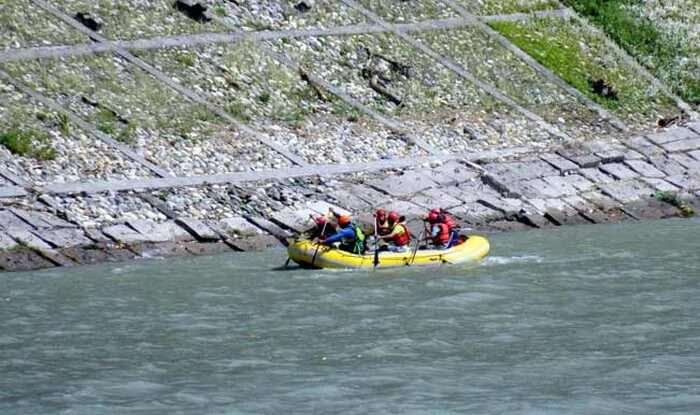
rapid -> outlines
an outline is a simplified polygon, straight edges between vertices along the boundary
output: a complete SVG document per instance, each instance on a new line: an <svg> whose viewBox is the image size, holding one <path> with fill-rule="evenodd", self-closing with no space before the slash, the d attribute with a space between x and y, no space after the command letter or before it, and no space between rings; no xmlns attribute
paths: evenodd
<svg viewBox="0 0 700 415"><path fill-rule="evenodd" d="M369 414L387 413L422 414L698 414L700 405L700 219L583 226L490 235L491 255L478 265L368 271L276 270L287 259L284 251L195 258L155 259L126 263L0 275L0 414Z"/></svg>

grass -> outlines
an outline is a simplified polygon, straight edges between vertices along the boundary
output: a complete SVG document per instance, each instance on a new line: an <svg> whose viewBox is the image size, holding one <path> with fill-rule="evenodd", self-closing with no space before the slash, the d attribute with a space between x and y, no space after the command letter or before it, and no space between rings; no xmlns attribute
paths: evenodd
<svg viewBox="0 0 700 415"><path fill-rule="evenodd" d="M658 94L649 88L649 84L631 68L621 63L620 58L606 46L602 37L587 33L585 28L578 25L572 20L567 21L548 18L532 19L529 23L513 22L491 22L491 26L508 38L520 48L532 56L539 62L550 69L567 82L603 106L621 113L632 114L655 114L659 109L664 110L674 107L669 97ZM602 80L617 92L617 98L603 96L594 92L591 81Z"/></svg>
<svg viewBox="0 0 700 415"><path fill-rule="evenodd" d="M175 57L176 61L185 66L190 67L194 66L196 62L196 56L194 53L190 52L182 52L175 55Z"/></svg>
<svg viewBox="0 0 700 415"><path fill-rule="evenodd" d="M692 54L684 44L683 37L663 32L657 28L657 24L650 19L635 16L627 6L636 5L639 1L627 0L564 0L565 4L573 8L603 30L606 34L642 63L657 76L669 82L674 91L686 100L696 104L700 104L700 78L682 74L678 63Z"/></svg>
<svg viewBox="0 0 700 415"><path fill-rule="evenodd" d="M25 157L29 157L43 161L54 160L56 157L56 151L49 145L49 135L33 130L14 128L13 129L0 135L0 144L7 148L11 153Z"/></svg>
<svg viewBox="0 0 700 415"><path fill-rule="evenodd" d="M656 193L655 197L659 200L667 203L677 208L680 212L683 217L689 217L694 216L695 212L691 207L680 198L676 192L669 191L661 192L661 191Z"/></svg>

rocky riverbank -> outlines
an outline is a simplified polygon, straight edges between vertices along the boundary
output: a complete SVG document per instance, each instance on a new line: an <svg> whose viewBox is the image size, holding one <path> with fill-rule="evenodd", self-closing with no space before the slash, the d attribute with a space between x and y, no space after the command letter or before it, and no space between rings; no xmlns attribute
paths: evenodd
<svg viewBox="0 0 700 415"><path fill-rule="evenodd" d="M65 188L54 192L38 187L18 188L6 184L0 202L0 268L11 271L177 255L204 255L234 251L249 251L282 246L286 240L309 226L308 214L325 213L330 206L339 211L347 210L365 222L371 223L371 210L380 206L406 214L413 229L421 227L419 218L431 207L443 206L476 233L567 225L685 216L700 208L700 123L696 123L619 141L604 140L537 150L519 148L468 155L443 156L390 161L362 167L323 167L287 169L268 176L252 175L189 186L166 186L159 182L143 182L143 189L105 192Z"/></svg>

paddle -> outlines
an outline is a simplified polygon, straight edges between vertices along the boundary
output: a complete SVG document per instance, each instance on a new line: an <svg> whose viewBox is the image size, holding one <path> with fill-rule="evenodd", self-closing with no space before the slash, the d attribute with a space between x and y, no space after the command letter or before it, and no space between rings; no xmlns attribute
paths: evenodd
<svg viewBox="0 0 700 415"><path fill-rule="evenodd" d="M374 260L373 264L375 269L379 264L379 260L378 239L378 224L376 216L375 216L374 237L374 249L375 247L374 256Z"/></svg>
<svg viewBox="0 0 700 415"><path fill-rule="evenodd" d="M412 265L415 260L417 253L418 248L425 232L425 227L421 232L419 236L416 241L416 243L413 250L411 259L409 263L406 264L408 265Z"/></svg>
<svg viewBox="0 0 700 415"><path fill-rule="evenodd" d="M321 245L320 241L318 242L312 258L311 264L312 268L315 264L315 260L317 256L319 249ZM325 233L326 227L328 223L328 221L326 221L323 226L320 236L323 237Z"/></svg>

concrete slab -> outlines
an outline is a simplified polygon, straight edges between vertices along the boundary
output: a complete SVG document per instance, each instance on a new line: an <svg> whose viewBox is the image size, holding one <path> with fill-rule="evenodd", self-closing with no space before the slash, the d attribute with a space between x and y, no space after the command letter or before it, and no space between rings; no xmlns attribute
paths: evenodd
<svg viewBox="0 0 700 415"><path fill-rule="evenodd" d="M120 243L129 245L143 242L148 241L147 237L130 227L123 224L114 225L105 227L102 230L103 233L114 240Z"/></svg>
<svg viewBox="0 0 700 415"><path fill-rule="evenodd" d="M488 164L484 166L488 173L500 181L505 182L509 182L532 179L559 174L559 171L551 165L543 160L531 160L529 161L505 162Z"/></svg>
<svg viewBox="0 0 700 415"><path fill-rule="evenodd" d="M624 204L639 200L646 197L651 197L655 192L655 190L645 183L639 180L624 180L626 181L621 181L603 184L600 187L603 193Z"/></svg>
<svg viewBox="0 0 700 415"><path fill-rule="evenodd" d="M473 182L469 182L463 183L458 186L449 188L449 194L463 202L476 202L478 198L487 195L500 196L500 193L490 186L480 181Z"/></svg>
<svg viewBox="0 0 700 415"><path fill-rule="evenodd" d="M693 191L700 189L700 177L696 175L676 175L674 176L669 176L666 180L678 187L684 190Z"/></svg>
<svg viewBox="0 0 700 415"><path fill-rule="evenodd" d="M604 164L599 167L601 171L619 180L623 180L634 179L640 175L621 163L611 163L609 164Z"/></svg>
<svg viewBox="0 0 700 415"><path fill-rule="evenodd" d="M528 203L534 208L534 212L541 214L545 214L548 210L565 210L570 208L562 199L558 198L535 198L528 200ZM532 209L529 210L532 211Z"/></svg>
<svg viewBox="0 0 700 415"><path fill-rule="evenodd" d="M563 176L562 178L565 182L574 187L577 191L582 192L587 191L591 189L596 185L594 183L583 176L579 174L570 174L572 175Z"/></svg>
<svg viewBox="0 0 700 415"><path fill-rule="evenodd" d="M448 186L439 189L435 188L425 190L411 197L410 201L415 204L424 208L429 209L436 207L441 207L444 209L449 209L465 203L451 195L454 193L458 195L459 188L452 186Z"/></svg>
<svg viewBox="0 0 700 415"><path fill-rule="evenodd" d="M630 148L614 143L612 143L606 140L598 140L583 144L584 148L593 153L601 159L601 163L611 163L620 162L625 159L626 155Z"/></svg>
<svg viewBox="0 0 700 415"><path fill-rule="evenodd" d="M173 221L168 221L161 223L157 223L146 220L134 220L127 222L127 225L131 227L143 235L145 241L152 242L158 242L189 241L194 240L194 237Z"/></svg>
<svg viewBox="0 0 700 415"><path fill-rule="evenodd" d="M111 242L112 240L99 229L89 227L91 228L84 228L82 229L85 235L94 242L98 243L107 242Z"/></svg>
<svg viewBox="0 0 700 415"><path fill-rule="evenodd" d="M21 229L28 230L33 229L33 227L8 210L0 210L0 229L8 230L11 229Z"/></svg>
<svg viewBox="0 0 700 415"><path fill-rule="evenodd" d="M550 198L559 198L567 195L577 193L576 189L569 185L564 180L558 180L552 177L560 177L558 176L553 176L540 179L529 180L521 182L521 185L529 187L528 188L522 187L521 189L523 196L529 197Z"/></svg>
<svg viewBox="0 0 700 415"><path fill-rule="evenodd" d="M700 137L696 138L676 141L669 143L664 144L663 147L666 151L671 152L682 152L695 150L700 149Z"/></svg>
<svg viewBox="0 0 700 415"><path fill-rule="evenodd" d="M21 248L13 250L0 252L0 269L8 271L27 271L51 267L55 265L34 251L27 248Z"/></svg>
<svg viewBox="0 0 700 415"><path fill-rule="evenodd" d="M579 196L571 196L564 199L564 202L575 209L582 217L593 223L606 223L610 222L610 218L595 205L587 200Z"/></svg>
<svg viewBox="0 0 700 415"><path fill-rule="evenodd" d="M495 210L476 202L470 202L455 208L450 211L455 217L471 225L482 225L494 221L505 219L505 215L501 212Z"/></svg>
<svg viewBox="0 0 700 415"><path fill-rule="evenodd" d="M193 236L199 241L216 241L220 239L220 236L211 228L206 224L200 220L193 218L178 218L175 222Z"/></svg>
<svg viewBox="0 0 700 415"><path fill-rule="evenodd" d="M592 168L588 169L581 169L580 171L581 175L595 184L609 183L615 181L615 180L612 176L608 175L603 172L598 168Z"/></svg>
<svg viewBox="0 0 700 415"><path fill-rule="evenodd" d="M349 191L343 190L333 190L328 193L329 198L337 202L337 204L346 208L354 212L362 211L371 209L371 205L367 202L361 198L354 194Z"/></svg>
<svg viewBox="0 0 700 415"><path fill-rule="evenodd" d="M649 198L629 203L624 208L625 212L631 216L640 219L660 219L674 217L678 217L680 212L677 208L667 203L661 201L655 198Z"/></svg>
<svg viewBox="0 0 700 415"><path fill-rule="evenodd" d="M60 266L70 266L75 265L75 263L54 249L45 242L29 231L25 230L11 230L7 233L13 238L22 244L35 251L54 264Z"/></svg>
<svg viewBox="0 0 700 415"><path fill-rule="evenodd" d="M580 190L571 183L575 180L580 184L584 179L583 178L579 179L570 180L568 176L552 176L543 178L543 180L556 189L562 195L558 197L577 194Z"/></svg>
<svg viewBox="0 0 700 415"><path fill-rule="evenodd" d="M627 160L623 163L643 177L652 178L662 178L667 175L656 168L651 164L645 161L641 160Z"/></svg>
<svg viewBox="0 0 700 415"><path fill-rule="evenodd" d="M270 248L280 246L280 241L276 238L267 234L259 234L259 235L237 238L229 241L234 247L241 251L259 251Z"/></svg>
<svg viewBox="0 0 700 415"><path fill-rule="evenodd" d="M632 149L638 152L648 158L658 156L664 154L665 152L660 146L656 145L644 137L642 136L637 136L630 139L623 141L623 144Z"/></svg>
<svg viewBox="0 0 700 415"><path fill-rule="evenodd" d="M477 200L477 202L491 209L502 212L506 217L510 218L514 217L523 209L524 205L522 200L491 195L485 195Z"/></svg>
<svg viewBox="0 0 700 415"><path fill-rule="evenodd" d="M694 159L698 161L700 161L700 150L696 150L694 151L688 152L688 155Z"/></svg>
<svg viewBox="0 0 700 415"><path fill-rule="evenodd" d="M8 209L14 214L37 229L45 229L61 227L66 228L75 228L76 226L66 221L48 213L47 212L31 211L15 208Z"/></svg>
<svg viewBox="0 0 700 415"><path fill-rule="evenodd" d="M668 155L668 158L677 162L689 170L688 174L700 174L700 161L692 157L688 154L682 153L674 153Z"/></svg>
<svg viewBox="0 0 700 415"><path fill-rule="evenodd" d="M300 233L309 228L313 223L310 218L310 215L317 216L317 212L307 208L298 209L292 208L287 208L285 209L274 213L270 218L274 222L286 229L290 229L296 232Z"/></svg>
<svg viewBox="0 0 700 415"><path fill-rule="evenodd" d="M687 128L695 132L695 133L700 135L700 121L694 121L696 122L689 123L686 125L686 129Z"/></svg>
<svg viewBox="0 0 700 415"><path fill-rule="evenodd" d="M407 201L400 200L396 200L386 203L383 207L388 211L395 211L402 215L406 216L408 218L421 218L428 213L428 209L411 202Z"/></svg>
<svg viewBox="0 0 700 415"><path fill-rule="evenodd" d="M311 201L306 203L306 207L311 210L315 212L319 215L324 215L328 213L331 209L335 212L340 215L350 215L352 212L342 207L329 203L325 201Z"/></svg>
<svg viewBox="0 0 700 415"><path fill-rule="evenodd" d="M687 168L679 163L679 162L667 156L661 156L659 157L654 157L649 159L650 163L663 172L668 176L679 175L685 174L687 172Z"/></svg>
<svg viewBox="0 0 700 415"><path fill-rule="evenodd" d="M67 248L92 244L91 240L87 238L81 230L72 228L59 228L55 229L49 229L32 231L34 234L47 243L53 248Z"/></svg>
<svg viewBox="0 0 700 415"><path fill-rule="evenodd" d="M401 175L391 176L381 179L375 180L368 182L374 188L395 197L405 196L414 194L426 189L437 186L437 184L424 174L414 171L408 171Z"/></svg>
<svg viewBox="0 0 700 415"><path fill-rule="evenodd" d="M676 128L672 128L662 132L651 134L646 135L647 139L648 139L655 144L662 146L669 143L680 140L684 140L689 139L698 138L698 135L690 129L683 127L678 127Z"/></svg>
<svg viewBox="0 0 700 415"><path fill-rule="evenodd" d="M258 216L247 216L246 219L262 230L274 236L279 240L284 242L288 238L292 237L293 233L289 231L283 229L277 225L266 219Z"/></svg>
<svg viewBox="0 0 700 415"><path fill-rule="evenodd" d="M4 232L0 232L0 251L6 251L14 249L19 245L15 240L6 233Z"/></svg>
<svg viewBox="0 0 700 415"><path fill-rule="evenodd" d="M223 233L233 238L237 238L250 237L263 234L263 231L242 217L234 217L230 218L221 219L217 224L213 225Z"/></svg>
<svg viewBox="0 0 700 415"><path fill-rule="evenodd" d="M676 186L663 179L655 178L642 178L641 180L643 181L653 188L658 191L667 192L675 192L679 190L679 187Z"/></svg>
<svg viewBox="0 0 700 415"><path fill-rule="evenodd" d="M25 189L21 187L7 184L3 184L0 188L0 198L7 198L22 197L28 195Z"/></svg>
<svg viewBox="0 0 700 415"><path fill-rule="evenodd" d="M457 161L449 161L438 167L431 169L431 173L427 175L430 179L443 186L448 185L462 183L477 180L481 173L480 172Z"/></svg>
<svg viewBox="0 0 700 415"><path fill-rule="evenodd" d="M588 152L578 149L577 150L571 149L564 149L557 151L559 155L574 163L578 166L582 168L591 168L595 167L599 165L601 161L599 157L592 153Z"/></svg>
<svg viewBox="0 0 700 415"><path fill-rule="evenodd" d="M615 200L599 191L592 191L581 194L581 197L590 202L595 206L607 213L611 211L620 210L622 205L619 201Z"/></svg>
<svg viewBox="0 0 700 415"><path fill-rule="evenodd" d="M370 186L366 184L349 184L346 188L350 193L359 198L367 203L371 206L375 206L383 201L392 198L384 193L378 191Z"/></svg>
<svg viewBox="0 0 700 415"><path fill-rule="evenodd" d="M548 153L541 156L542 159L554 167L563 174L569 173L578 170L579 166L571 161L557 154L553 153Z"/></svg>

